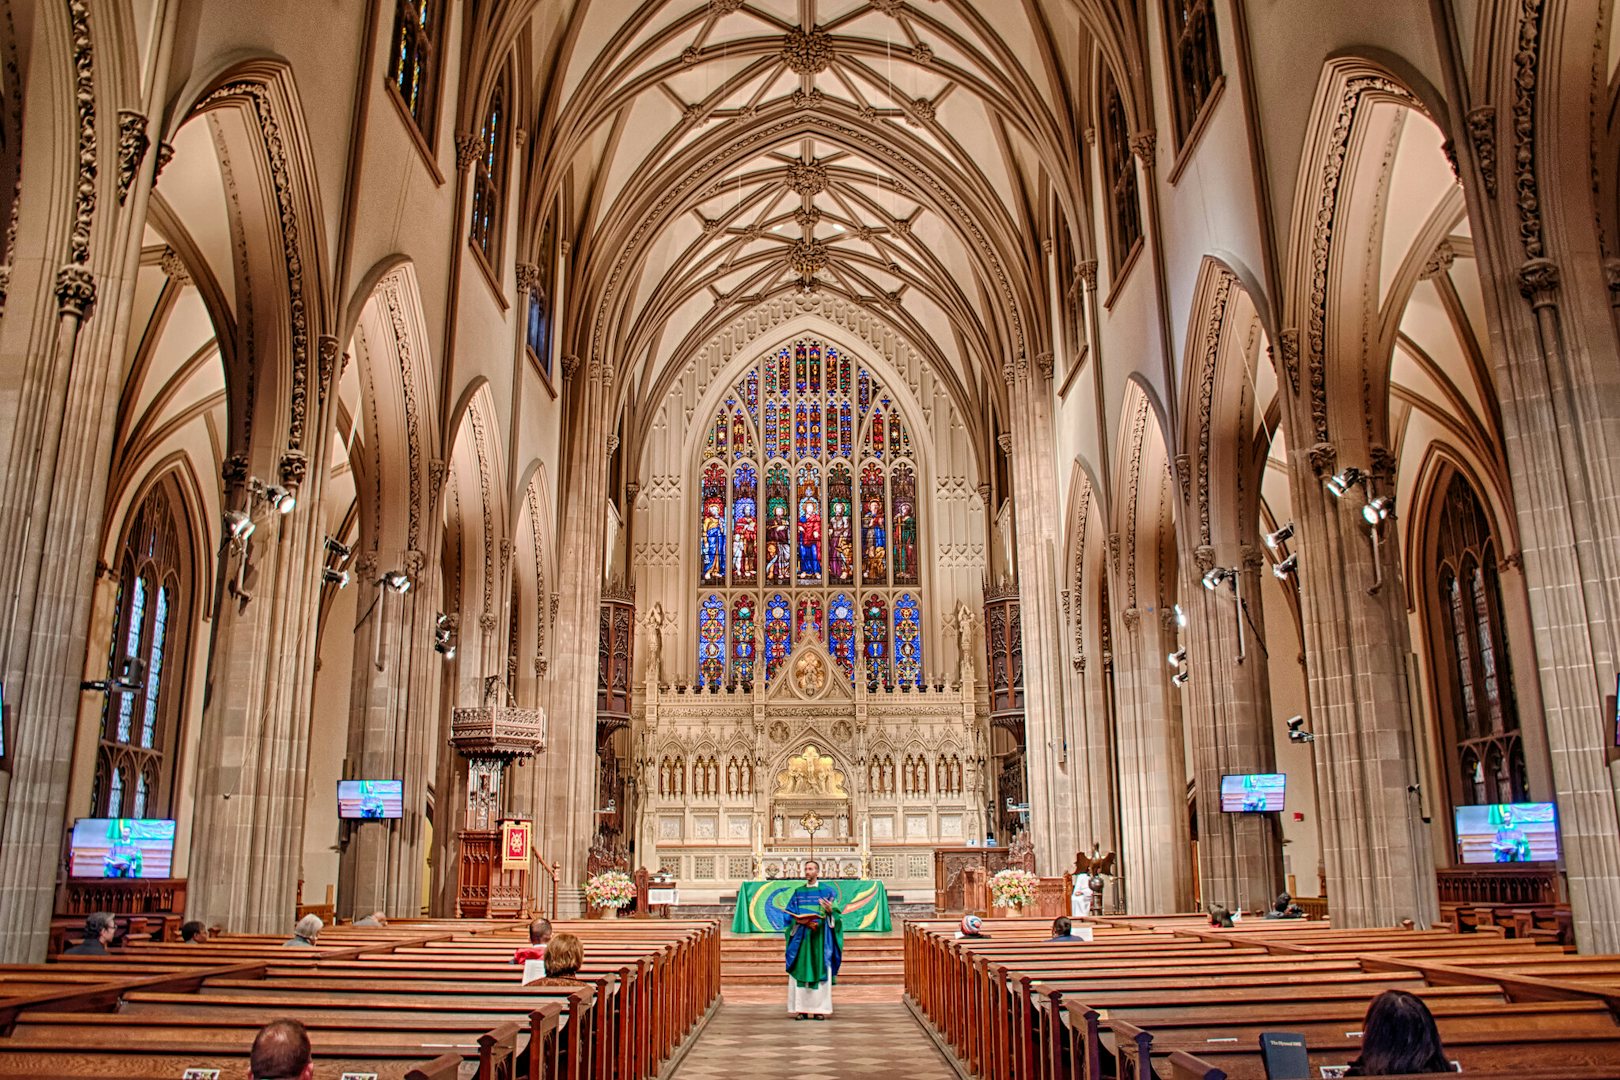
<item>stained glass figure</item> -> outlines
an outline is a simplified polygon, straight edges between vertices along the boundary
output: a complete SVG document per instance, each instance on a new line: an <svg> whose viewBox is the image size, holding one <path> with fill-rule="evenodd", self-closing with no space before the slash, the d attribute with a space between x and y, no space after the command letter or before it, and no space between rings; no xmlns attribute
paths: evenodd
<svg viewBox="0 0 1620 1080"><path fill-rule="evenodd" d="M775 390L785 399L793 388L790 376L790 356L789 351L785 346L777 353L776 360Z"/></svg>
<svg viewBox="0 0 1620 1080"><path fill-rule="evenodd" d="M862 582L868 585L884 584L887 580L887 536L883 476L880 466L869 462L862 470L861 493L863 546L862 555Z"/></svg>
<svg viewBox="0 0 1620 1080"><path fill-rule="evenodd" d="M758 550L757 475L753 466L746 462L736 466L733 487L731 574L733 585L753 585L758 574Z"/></svg>
<svg viewBox="0 0 1620 1080"><path fill-rule="evenodd" d="M765 629L766 680L772 680L789 652L791 627L788 601L780 594L774 594L766 606Z"/></svg>
<svg viewBox="0 0 1620 1080"><path fill-rule="evenodd" d="M728 426L724 409L716 417L714 425L709 431L706 438L704 453L704 458L723 457L726 451L728 432Z"/></svg>
<svg viewBox="0 0 1620 1080"><path fill-rule="evenodd" d="M828 475L827 535L826 556L829 584L850 585L854 583L855 567L851 479L849 467L841 463L833 465Z"/></svg>
<svg viewBox="0 0 1620 1080"><path fill-rule="evenodd" d="M808 390L808 350L805 342L798 342L795 347L795 386L800 395L806 394Z"/></svg>
<svg viewBox="0 0 1620 1080"><path fill-rule="evenodd" d="M911 448L908 430L896 411L891 411L890 442L890 449L891 457L895 458L911 456Z"/></svg>
<svg viewBox="0 0 1620 1080"><path fill-rule="evenodd" d="M731 676L733 681L739 683L749 683L753 681L756 661L755 651L757 647L755 639L756 625L754 600L747 595L738 597L732 608L731 631Z"/></svg>
<svg viewBox="0 0 1620 1080"><path fill-rule="evenodd" d="M907 592L896 601L894 612L894 668L897 682L902 685L922 685L922 644L920 630L921 617L919 606L911 594Z"/></svg>
<svg viewBox="0 0 1620 1080"><path fill-rule="evenodd" d="M700 604L698 632L698 660L699 686L723 684L725 664L725 630L726 612L724 602L719 596L711 594Z"/></svg>
<svg viewBox="0 0 1620 1080"><path fill-rule="evenodd" d="M821 545L822 531L822 518L820 498L819 470L812 464L802 464L798 472L798 579L800 583L818 583L822 575Z"/></svg>
<svg viewBox="0 0 1620 1080"><path fill-rule="evenodd" d="M733 413L732 417L731 434L733 458L742 458L752 456L753 449L749 431L749 426L740 407L732 404Z"/></svg>
<svg viewBox="0 0 1620 1080"><path fill-rule="evenodd" d="M891 476L891 489L893 504L893 580L896 585L918 585L916 502L916 486L914 470L908 465L900 464L894 467Z"/></svg>
<svg viewBox="0 0 1620 1080"><path fill-rule="evenodd" d="M765 560L764 579L767 584L786 584L791 581L793 545L791 521L789 514L789 475L785 466L775 465L768 470L766 483Z"/></svg>
<svg viewBox="0 0 1620 1080"><path fill-rule="evenodd" d="M822 346L820 342L812 341L807 346L809 368L808 381L808 392L814 396L819 396L822 391Z"/></svg>
<svg viewBox="0 0 1620 1080"><path fill-rule="evenodd" d="M834 597L828 610L828 649L843 671L846 678L854 679L855 617L854 605L847 595L841 593Z"/></svg>
<svg viewBox="0 0 1620 1080"><path fill-rule="evenodd" d="M822 410L819 404L812 403L808 408L809 420L809 455L813 458L820 458L823 439Z"/></svg>
<svg viewBox="0 0 1620 1080"><path fill-rule="evenodd" d="M886 427L884 410L880 408L874 411L870 423L865 448L865 453L880 460L885 457L886 443L885 433Z"/></svg>
<svg viewBox="0 0 1620 1080"><path fill-rule="evenodd" d="M819 448L812 443L810 431L810 408L802 403L796 407L794 425L794 450L799 458L819 456Z"/></svg>
<svg viewBox="0 0 1620 1080"><path fill-rule="evenodd" d="M854 444L853 429L853 408L847 400L836 405L836 424L830 418L828 424L829 456L851 457ZM834 407L829 406L829 417L833 415Z"/></svg>
<svg viewBox="0 0 1620 1080"><path fill-rule="evenodd" d="M726 576L726 470L718 463L711 463L704 470L702 481L702 516L700 581L704 584L723 584Z"/></svg>
<svg viewBox="0 0 1620 1080"><path fill-rule="evenodd" d="M797 603L794 627L794 641L802 639L807 633L813 634L818 640L825 640L822 605L820 598L815 596L800 597Z"/></svg>
<svg viewBox="0 0 1620 1080"><path fill-rule="evenodd" d="M887 683L889 674L888 639L889 630L887 604L881 596L870 593L863 602L863 620L862 631L865 674L869 682Z"/></svg>

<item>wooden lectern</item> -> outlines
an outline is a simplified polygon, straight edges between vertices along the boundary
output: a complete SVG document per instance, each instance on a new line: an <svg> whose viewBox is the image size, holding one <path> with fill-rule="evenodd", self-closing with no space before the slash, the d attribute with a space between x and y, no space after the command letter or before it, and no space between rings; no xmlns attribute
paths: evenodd
<svg viewBox="0 0 1620 1080"><path fill-rule="evenodd" d="M456 917L527 917L529 910L528 881L533 854L526 820L498 821L500 781L507 764L544 751L544 714L540 711L493 704L491 698L500 687L486 684L486 705L453 710L451 743L468 761L466 827L458 833L460 851ZM523 849L514 856L504 845L512 838L513 826L522 824Z"/></svg>

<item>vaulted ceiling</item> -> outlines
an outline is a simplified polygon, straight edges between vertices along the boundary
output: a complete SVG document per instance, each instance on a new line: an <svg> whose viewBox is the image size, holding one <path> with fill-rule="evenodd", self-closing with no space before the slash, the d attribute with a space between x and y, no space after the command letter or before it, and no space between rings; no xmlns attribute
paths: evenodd
<svg viewBox="0 0 1620 1080"><path fill-rule="evenodd" d="M582 328L570 351L611 361L628 401L656 401L703 341L765 299L810 290L835 293L875 313L928 358L971 414L993 413L1004 361L1050 349L1040 241L1051 234L1055 206L1067 218L1078 200L1081 146L1056 40L1076 38L1072 27L1055 36L1036 0L981 3L953 0L579 0L565 26L540 125L541 169L572 214L576 325Z"/></svg>

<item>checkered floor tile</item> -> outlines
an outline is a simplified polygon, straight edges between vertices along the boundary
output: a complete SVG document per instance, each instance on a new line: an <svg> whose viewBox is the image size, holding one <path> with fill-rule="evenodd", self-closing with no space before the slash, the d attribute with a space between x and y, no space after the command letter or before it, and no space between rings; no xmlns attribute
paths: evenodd
<svg viewBox="0 0 1620 1080"><path fill-rule="evenodd" d="M835 1014L826 1021L796 1021L785 1012L785 1004L723 1004L676 1072L673 1080L835 1080L863 1076L900 1076L912 1080L955 1080L956 1075L904 1006L898 1003L848 1003L835 1000Z"/></svg>

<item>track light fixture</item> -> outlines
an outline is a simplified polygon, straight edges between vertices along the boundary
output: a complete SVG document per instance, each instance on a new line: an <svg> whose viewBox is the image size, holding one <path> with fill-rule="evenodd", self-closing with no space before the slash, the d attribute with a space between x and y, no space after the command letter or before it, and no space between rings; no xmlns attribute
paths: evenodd
<svg viewBox="0 0 1620 1080"><path fill-rule="evenodd" d="M436 617L434 633L434 647L447 661L454 658L456 651L456 642L455 637L457 622L454 617L440 612Z"/></svg>
<svg viewBox="0 0 1620 1080"><path fill-rule="evenodd" d="M1341 498L1354 486L1364 483L1366 479L1366 474L1356 467L1348 467L1329 478L1326 483L1331 494Z"/></svg>
<svg viewBox="0 0 1620 1080"><path fill-rule="evenodd" d="M1189 673L1185 671L1180 671L1171 677L1171 681L1174 686L1178 688L1184 687L1190 679Z"/></svg>
<svg viewBox="0 0 1620 1080"><path fill-rule="evenodd" d="M239 510L231 510L224 513L223 519L226 538L230 541L241 541L247 539L254 531L256 527L250 516L247 512Z"/></svg>
<svg viewBox="0 0 1620 1080"><path fill-rule="evenodd" d="M345 588L351 581L351 574L347 571L328 568L323 568L322 574L323 582L334 584L340 589Z"/></svg>
<svg viewBox="0 0 1620 1080"><path fill-rule="evenodd" d="M255 495L261 498L276 511L284 515L292 513L296 506L296 496L289 488L278 484L266 484L257 478L249 478L248 488Z"/></svg>
<svg viewBox="0 0 1620 1080"><path fill-rule="evenodd" d="M1174 616L1178 627L1183 628L1187 627L1188 623L1188 618L1185 611L1179 603L1175 603L1173 607Z"/></svg>
<svg viewBox="0 0 1620 1080"><path fill-rule="evenodd" d="M1213 591L1217 589L1224 583L1230 582L1235 586L1235 570L1223 567L1214 567L1205 573L1202 578L1202 585L1208 590Z"/></svg>
<svg viewBox="0 0 1620 1080"><path fill-rule="evenodd" d="M1362 515L1365 522L1369 525L1375 527L1381 526L1385 522L1395 517L1395 504L1392 497L1386 495L1371 499L1362 508Z"/></svg>
<svg viewBox="0 0 1620 1080"><path fill-rule="evenodd" d="M1287 719L1286 726L1289 739L1294 742L1301 743L1309 743L1314 741L1315 737L1313 733L1304 729L1304 718L1300 715L1296 715Z"/></svg>
<svg viewBox="0 0 1620 1080"><path fill-rule="evenodd" d="M1167 655L1167 663L1173 668L1178 668L1187 660L1187 649L1183 646L1172 652Z"/></svg>
<svg viewBox="0 0 1620 1080"><path fill-rule="evenodd" d="M1267 534L1263 537L1264 542L1268 548L1274 550L1294 536L1295 526L1291 520L1274 531Z"/></svg>
<svg viewBox="0 0 1620 1080"><path fill-rule="evenodd" d="M1272 572L1277 579L1285 581L1297 571L1298 563L1298 554L1294 553L1272 566Z"/></svg>
<svg viewBox="0 0 1620 1080"><path fill-rule="evenodd" d="M328 554L340 560L345 560L349 558L352 552L350 547L343 544L333 537L327 536L324 541L324 545Z"/></svg>
<svg viewBox="0 0 1620 1080"><path fill-rule="evenodd" d="M379 582L395 593L403 594L409 591L412 585L411 578L405 572L398 570L386 572Z"/></svg>

